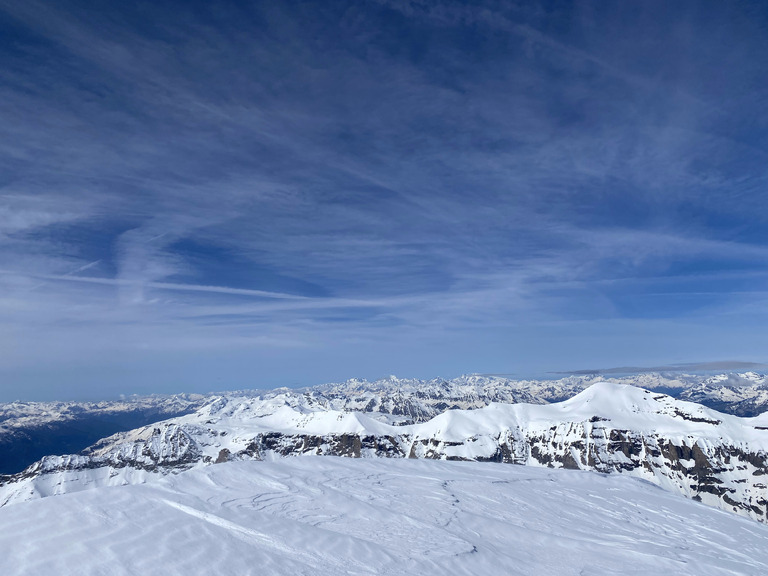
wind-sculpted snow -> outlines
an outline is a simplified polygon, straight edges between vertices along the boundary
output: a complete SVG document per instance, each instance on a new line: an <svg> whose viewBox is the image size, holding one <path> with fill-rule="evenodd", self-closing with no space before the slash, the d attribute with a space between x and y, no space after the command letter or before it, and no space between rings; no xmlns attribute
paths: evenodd
<svg viewBox="0 0 768 576"><path fill-rule="evenodd" d="M754 418L739 418L633 386L600 382L566 401L547 405L521 404L494 404L473 410L449 410L426 422L398 426L373 418L376 414L342 411L294 394L215 399L195 413L106 439L79 456L47 458L20 474L2 479L0 505L107 484L133 483L196 467L236 460L272 460L282 457L312 455L488 461L625 474L645 479L668 490L765 522L768 505L768 414Z"/></svg>
<svg viewBox="0 0 768 576"><path fill-rule="evenodd" d="M632 478L586 472L463 462L357 460L315 457L266 462L231 462L164 478L152 484L93 490L0 509L0 574L34 576L100 574L140 574L145 576L233 574L337 576L341 574L395 576L518 576L635 575L668 574L678 576L758 575L768 573L768 527L682 499Z"/></svg>

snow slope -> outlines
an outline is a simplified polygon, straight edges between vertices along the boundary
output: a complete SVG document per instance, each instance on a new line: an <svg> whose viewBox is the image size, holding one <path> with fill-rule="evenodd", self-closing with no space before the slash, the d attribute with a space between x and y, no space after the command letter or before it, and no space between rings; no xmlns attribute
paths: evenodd
<svg viewBox="0 0 768 576"><path fill-rule="evenodd" d="M626 476L471 462L439 462L420 460L358 460L312 457L266 462L230 462L165 477L152 484L96 489L0 509L0 574L9 576L138 575L185 576L223 574L271 576L276 575L498 575L577 576L674 574L678 576L755 575L768 573L768 527L664 492L649 484Z"/></svg>

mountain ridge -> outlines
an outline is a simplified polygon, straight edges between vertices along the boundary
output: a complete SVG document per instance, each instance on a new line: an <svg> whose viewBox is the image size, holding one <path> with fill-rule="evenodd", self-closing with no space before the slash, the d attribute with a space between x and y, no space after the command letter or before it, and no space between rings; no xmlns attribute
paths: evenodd
<svg viewBox="0 0 768 576"><path fill-rule="evenodd" d="M328 455L367 458L413 458L490 461L628 474L705 503L764 522L768 517L768 498L764 478L768 471L768 415L746 418L720 413L698 404L677 400L667 395L624 384L599 381L566 401L549 404L517 404L495 403L473 410L450 409L424 422L404 424L386 413L346 411L319 401L312 394L274 393L263 396L216 397L194 413L106 438L80 455L46 457L17 475L0 477L0 505L83 489L90 486L143 482L158 476L232 460L271 460L287 456Z"/></svg>

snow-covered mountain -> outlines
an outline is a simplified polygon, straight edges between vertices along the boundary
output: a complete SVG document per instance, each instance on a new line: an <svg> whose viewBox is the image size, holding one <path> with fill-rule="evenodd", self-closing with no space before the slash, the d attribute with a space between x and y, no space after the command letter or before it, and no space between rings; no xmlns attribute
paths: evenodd
<svg viewBox="0 0 768 576"><path fill-rule="evenodd" d="M549 405L495 403L472 410L448 410L429 420L412 424L392 423L400 416L376 411L365 413L345 410L314 394L276 393L258 397L217 397L194 413L104 439L80 455L46 457L19 474L0 478L0 505L81 490L88 487L143 482L173 472L234 460L273 460L285 456L317 455L490 461L625 474L645 479L666 489L765 522L768 514L768 414L748 419L720 413L703 406L625 384L597 382L570 399Z"/></svg>
<svg viewBox="0 0 768 576"><path fill-rule="evenodd" d="M595 382L603 380L620 384L627 384L664 392L678 398L697 402L724 412L744 416L754 416L768 409L768 380L765 375L749 373L706 376L693 374L651 373L604 379L596 375L572 376L555 380L517 380L499 376L469 375L450 380L438 379L427 380L388 378L371 382L357 379L300 390L279 389L270 394L284 397L295 396L290 402L314 404L342 411L361 411L393 424L409 424L426 421L450 409L478 409L494 402L546 404L570 398ZM18 472L45 455L79 452L98 440L115 432L128 430L173 416L193 412L213 395L188 395L135 397L118 402L14 402L0 405L0 475ZM244 391L225 395L267 397L270 393Z"/></svg>
<svg viewBox="0 0 768 576"><path fill-rule="evenodd" d="M0 404L0 473L18 472L36 460L48 454L59 454L79 451L100 439L119 431L130 430L149 423L192 412L204 404L208 397L197 394L138 396L118 401L82 402L15 402Z"/></svg>
<svg viewBox="0 0 768 576"><path fill-rule="evenodd" d="M430 380L402 379L393 376L372 382L361 379L352 379L343 383L318 386L304 391L317 401L335 409L385 413L400 416L399 421L409 423L426 421L448 409L476 409L492 403L523 403L544 404L568 399L597 382L605 381L660 391L683 400L694 401L722 412L743 416L755 416L768 410L768 376L752 372L713 375L668 373L645 373L616 377L605 377L597 374L572 376L554 380L516 379L501 376L483 375L467 375L448 380L438 378Z"/></svg>
<svg viewBox="0 0 768 576"><path fill-rule="evenodd" d="M341 574L395 576L433 576L451 574L486 576L669 575L682 576L762 575L768 572L768 527L689 501L624 475L467 462L440 462L420 460L357 460L315 457L284 459L274 462L230 462L161 478L155 483L87 491L0 508L0 574L32 576L80 576L84 574L140 574L145 576L233 574L337 576Z"/></svg>

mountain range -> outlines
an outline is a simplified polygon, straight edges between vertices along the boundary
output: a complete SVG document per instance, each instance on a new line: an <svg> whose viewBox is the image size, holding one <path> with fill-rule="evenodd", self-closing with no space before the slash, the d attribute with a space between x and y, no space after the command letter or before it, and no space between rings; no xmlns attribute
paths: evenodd
<svg viewBox="0 0 768 576"><path fill-rule="evenodd" d="M282 389L271 391L245 391L214 394L186 394L133 397L116 401L82 402L15 402L0 404L0 474L11 474L19 472L45 455L78 453L100 439L117 432L126 431L168 418L190 413L217 396L264 396L278 394L288 397L297 395L323 406L344 411L358 411L387 416L388 422L406 424L426 421L449 409L477 409L494 402L542 404L566 400L598 381L628 384L666 393L676 398L696 402L729 414L751 417L768 410L768 377L752 372L710 375L663 373L638 374L609 378L594 374L571 376L554 380L522 380L499 376L470 375L448 380L438 378L429 380L386 378L370 382L360 379L302 389Z"/></svg>
<svg viewBox="0 0 768 576"><path fill-rule="evenodd" d="M0 477L0 505L103 486L152 482L170 474L224 462L247 460L272 460L291 456L328 455L361 458L398 458L491 461L542 467L579 469L638 477L670 491L764 522L768 516L768 412L751 418L723 413L678 397L706 397L737 407L748 401L755 405L765 391L765 378L755 374L704 378L695 383L682 379L635 376L632 384L647 384L646 389L627 383L586 377L528 384L494 377L470 376L452 381L403 381L392 378L373 383L358 380L301 391L278 390L262 394L249 393L212 396L194 412L107 437L77 455L47 456L17 474ZM660 390L677 390L678 400Z"/></svg>

